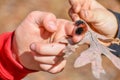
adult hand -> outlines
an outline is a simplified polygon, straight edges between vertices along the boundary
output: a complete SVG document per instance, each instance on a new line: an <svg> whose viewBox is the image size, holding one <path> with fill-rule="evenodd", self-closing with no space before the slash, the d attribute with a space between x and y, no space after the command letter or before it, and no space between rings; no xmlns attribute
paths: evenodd
<svg viewBox="0 0 120 80"><path fill-rule="evenodd" d="M101 34L107 36L105 37L114 38L117 32L118 28L118 26L116 18L110 11L105 8L95 0L69 0L70 3L72 7L71 8L69 12L69 13L71 17L74 21L79 20L80 18L84 20L91 25L91 28L95 31Z"/></svg>
<svg viewBox="0 0 120 80"><path fill-rule="evenodd" d="M16 59L26 68L33 70L40 70L47 71L51 73L56 73L61 71L64 67L66 63L66 61L63 57L63 53L62 52L66 45L58 42L56 41L58 40L69 35L69 36L73 36L73 41L76 41L74 40L75 38L73 32L74 26L72 22L66 20L60 19L56 19L55 15L54 15L51 13L45 12L35 11L31 13L25 18L25 19L17 28L15 31L12 43L13 43L12 48L13 51L15 55L16 53ZM51 40L51 36L53 36L52 38L52 42Z"/></svg>

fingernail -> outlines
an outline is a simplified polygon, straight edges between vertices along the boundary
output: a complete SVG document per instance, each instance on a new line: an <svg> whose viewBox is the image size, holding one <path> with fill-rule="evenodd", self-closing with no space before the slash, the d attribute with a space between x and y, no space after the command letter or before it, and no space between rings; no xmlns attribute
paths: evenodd
<svg viewBox="0 0 120 80"><path fill-rule="evenodd" d="M34 51L36 47L36 46L33 42L30 46L31 50L33 50Z"/></svg>
<svg viewBox="0 0 120 80"><path fill-rule="evenodd" d="M49 27L53 30L56 30L56 26L55 22L52 21L48 23Z"/></svg>

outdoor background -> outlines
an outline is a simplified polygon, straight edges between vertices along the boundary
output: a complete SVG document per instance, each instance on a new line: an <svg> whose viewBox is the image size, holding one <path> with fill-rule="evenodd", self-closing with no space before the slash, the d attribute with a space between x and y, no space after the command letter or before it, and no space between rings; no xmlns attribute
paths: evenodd
<svg viewBox="0 0 120 80"><path fill-rule="evenodd" d="M70 19L68 15L68 10L70 7L68 0L0 0L0 33L2 33L15 30L15 29L21 22L26 16L27 15L32 11L38 10L42 11L46 11L54 13L58 18ZM87 49L87 45L83 45L82 47L81 45L79 49L77 49L76 53L75 53L67 59L68 61L66 66L64 70L60 73L56 74L52 74L44 72L38 72L30 74L23 79L24 80L96 80L93 76L91 70L91 65L89 64L83 67L75 69L73 66L73 64L76 58L79 54L79 53L85 49ZM120 80L120 70L117 69L107 58L103 56L103 65L107 73L106 75L102 75L101 79L99 80ZM100 3L106 7L118 12L120 12L120 0L98 0Z"/></svg>

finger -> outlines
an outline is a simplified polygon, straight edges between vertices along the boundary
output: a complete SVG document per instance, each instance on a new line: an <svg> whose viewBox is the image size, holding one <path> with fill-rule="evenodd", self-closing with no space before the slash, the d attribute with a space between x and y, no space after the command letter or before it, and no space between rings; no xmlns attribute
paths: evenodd
<svg viewBox="0 0 120 80"><path fill-rule="evenodd" d="M66 36L69 35L67 36L72 36L73 31L74 27L75 27L74 22L66 22L65 25L65 30Z"/></svg>
<svg viewBox="0 0 120 80"><path fill-rule="evenodd" d="M40 56L36 55L35 54L34 59L40 63L47 64L54 64L58 61L60 61L58 60L62 57L56 56L42 56L38 55Z"/></svg>
<svg viewBox="0 0 120 80"><path fill-rule="evenodd" d="M57 24L58 28L58 30L55 35L54 40L54 42L62 42L60 41L65 42L62 40L65 40L65 38L72 35L72 32L74 27L73 22L63 19L58 19L57 22L58 26Z"/></svg>
<svg viewBox="0 0 120 80"><path fill-rule="evenodd" d="M91 3L92 5L91 0L84 0L82 3L81 9L86 10L90 9L90 7Z"/></svg>
<svg viewBox="0 0 120 80"><path fill-rule="evenodd" d="M84 22L83 24L81 24L78 26L74 28L73 33L73 37L72 38L73 42L77 43L78 42L84 38L82 37L84 37L87 30L87 27Z"/></svg>
<svg viewBox="0 0 120 80"><path fill-rule="evenodd" d="M84 35L84 34L80 36L75 36L72 38L73 42L77 43L78 42L83 39Z"/></svg>
<svg viewBox="0 0 120 80"><path fill-rule="evenodd" d="M87 26L86 25L83 21L79 20L78 20L76 21L74 22L76 23L71 23L69 22L65 24L65 29L66 27L65 31L66 29L66 35L68 35L72 36L72 41L75 42L75 43L80 41L84 36L87 30Z"/></svg>
<svg viewBox="0 0 120 80"><path fill-rule="evenodd" d="M47 64L41 64L39 65L40 67L43 71L47 71L53 67L53 65Z"/></svg>
<svg viewBox="0 0 120 80"><path fill-rule="evenodd" d="M69 2L71 5L75 4L77 0L69 0Z"/></svg>
<svg viewBox="0 0 120 80"><path fill-rule="evenodd" d="M75 21L80 20L80 19L79 15L74 12L73 9L69 9L69 15L73 21Z"/></svg>
<svg viewBox="0 0 120 80"><path fill-rule="evenodd" d="M85 10L81 11L81 16L85 21L90 23L91 24L92 24L91 28L95 31L101 34L106 36L107 34L107 36L112 34L111 33L111 32L109 33L111 34L105 32L111 31L116 30L115 27L113 30L113 27L105 29L106 27L106 25L110 25L106 23L109 21L110 24L111 22L112 20L112 22L115 21L116 23L116 18L112 15L114 14L110 14L112 13L105 9L101 9L97 10L99 9L95 9L93 10ZM116 25L116 24L117 23L113 24ZM112 26L111 24L110 26Z"/></svg>
<svg viewBox="0 0 120 80"><path fill-rule="evenodd" d="M88 22L94 22L92 23L96 22L99 22L105 18L104 14L105 15L103 12L104 11L99 10L95 9L97 10L82 10L80 14L83 19Z"/></svg>
<svg viewBox="0 0 120 80"><path fill-rule="evenodd" d="M69 38L74 36L73 33L74 28L76 27L73 22L67 21L68 20L59 19L58 24L59 29L60 27L60 31L56 33L56 35L54 39L54 41L58 42L67 42L65 41L64 41L66 36L66 38ZM61 25L61 23L62 23L62 24ZM61 40L62 40L63 41L61 41Z"/></svg>
<svg viewBox="0 0 120 80"><path fill-rule="evenodd" d="M37 27L43 26L41 27L43 27L47 30L51 32L53 32L57 30L56 23L56 18L54 14L46 12L35 11L31 12L28 16L29 20L30 18L31 23L33 23L33 25L37 25Z"/></svg>
<svg viewBox="0 0 120 80"><path fill-rule="evenodd" d="M30 49L40 55L48 56L46 55L53 56L60 55L62 51L65 47L65 45L64 44L54 43L45 44L41 43L33 43L30 45Z"/></svg>
<svg viewBox="0 0 120 80"><path fill-rule="evenodd" d="M63 71L63 67L64 68L66 64L66 60L62 60L61 62L53 66L49 71L51 73L57 73L61 71L62 69Z"/></svg>
<svg viewBox="0 0 120 80"><path fill-rule="evenodd" d="M75 13L76 13L80 12L81 6L81 4L79 0L69 0L70 3L72 7L71 10L72 8Z"/></svg>
<svg viewBox="0 0 120 80"><path fill-rule="evenodd" d="M56 73L61 71L64 67L66 63L66 60L61 60L61 61L54 65L45 64L41 64L39 65L40 67L43 71L47 71L51 73Z"/></svg>

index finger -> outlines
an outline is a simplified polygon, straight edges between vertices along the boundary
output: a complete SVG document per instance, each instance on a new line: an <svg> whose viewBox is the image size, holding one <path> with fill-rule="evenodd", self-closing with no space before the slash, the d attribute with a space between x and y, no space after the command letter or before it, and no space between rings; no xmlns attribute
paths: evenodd
<svg viewBox="0 0 120 80"><path fill-rule="evenodd" d="M81 20L79 20L75 22L76 27L74 28L73 32L73 36L72 40L75 42L79 42L85 35L85 34L87 31L87 25Z"/></svg>
<svg viewBox="0 0 120 80"><path fill-rule="evenodd" d="M44 43L46 44L42 43L35 42L31 44L30 47L31 50L40 55L47 56L60 56L62 51L65 47L65 45L64 44L54 43Z"/></svg>
<svg viewBox="0 0 120 80"><path fill-rule="evenodd" d="M75 13L79 13L81 9L82 10L86 10L90 9L90 5L92 5L92 0L69 0L70 4L71 4L72 8L73 9Z"/></svg>
<svg viewBox="0 0 120 80"><path fill-rule="evenodd" d="M72 9L73 9L75 13L79 13L79 12L81 8L81 2L77 0L69 0L70 5L71 3Z"/></svg>
<svg viewBox="0 0 120 80"><path fill-rule="evenodd" d="M78 20L74 23L69 24L71 23L67 24L66 24L65 28L66 26L66 35L71 36L73 42L76 43L80 41L84 36L87 30L87 26L82 20Z"/></svg>

